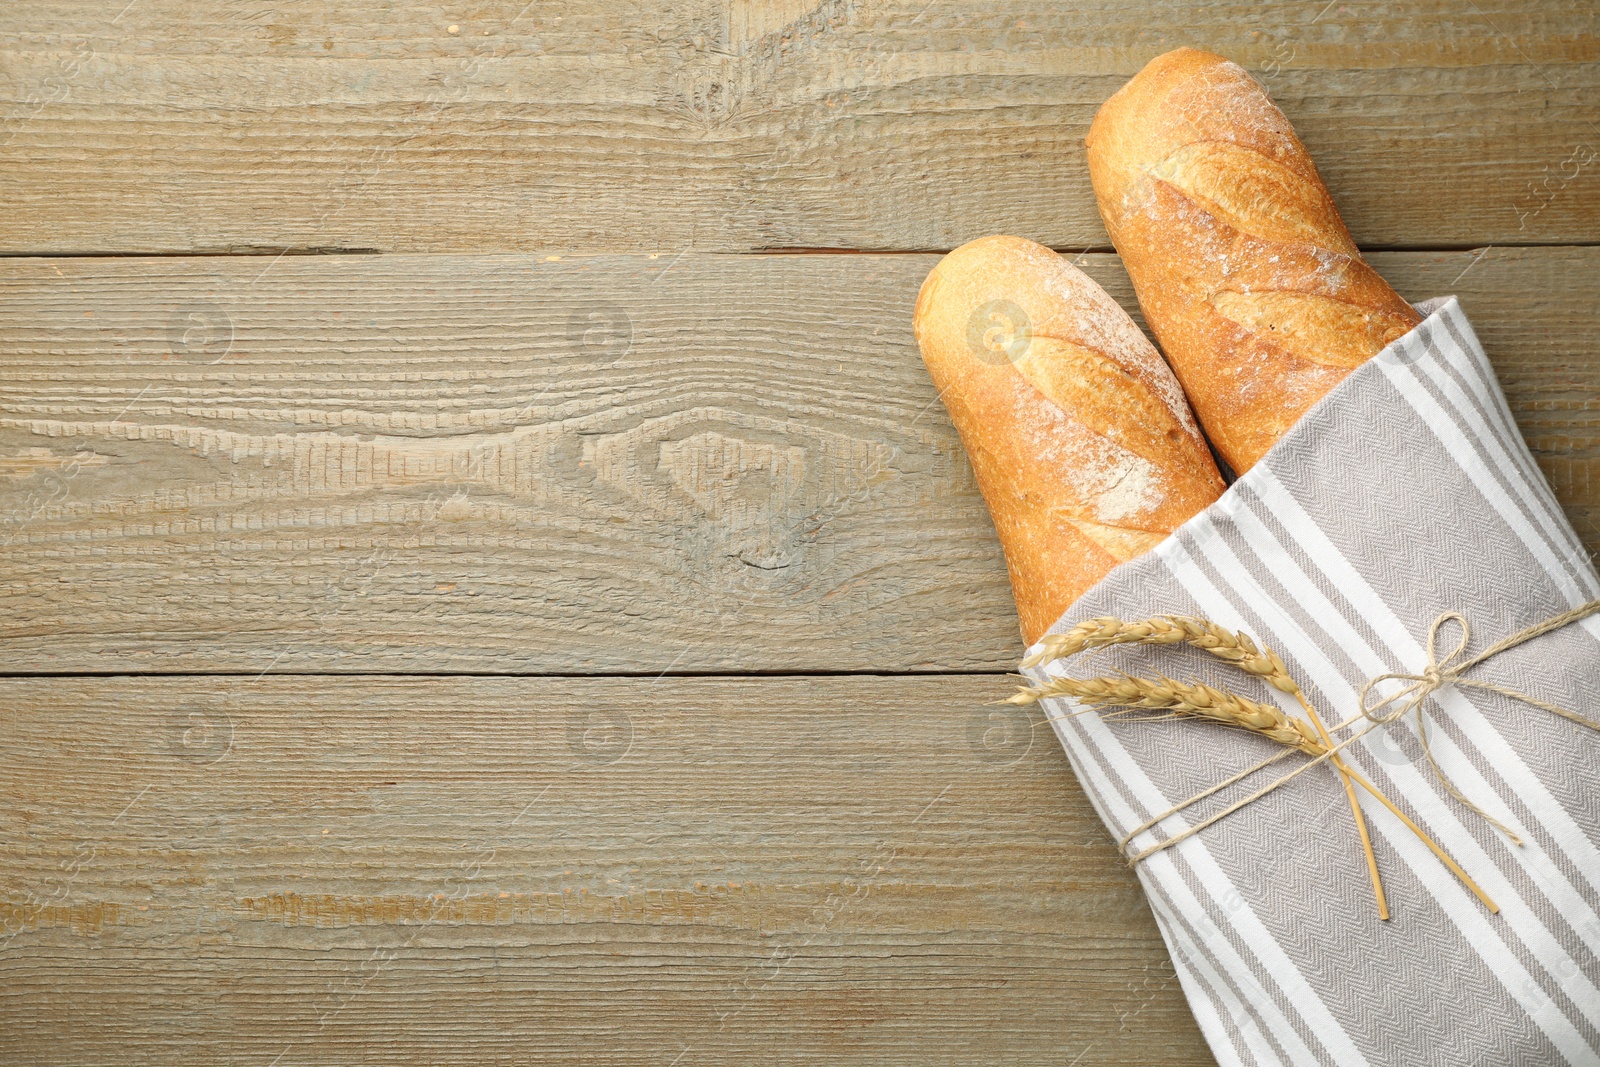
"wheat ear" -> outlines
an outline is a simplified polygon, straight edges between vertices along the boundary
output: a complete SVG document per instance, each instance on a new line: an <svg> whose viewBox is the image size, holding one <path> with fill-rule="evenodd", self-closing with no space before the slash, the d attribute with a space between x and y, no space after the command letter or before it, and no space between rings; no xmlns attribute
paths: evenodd
<svg viewBox="0 0 1600 1067"><path fill-rule="evenodd" d="M1055 677L1037 687L1023 687L1005 702L1013 704L1031 704L1043 698L1065 696L1098 708L1114 707L1129 710L1165 710L1181 716L1198 718L1250 730L1316 758L1329 749L1312 727L1273 707L1199 683L1185 683L1162 676L1148 678L1126 676L1083 679Z"/></svg>
<svg viewBox="0 0 1600 1067"><path fill-rule="evenodd" d="M1086 679L1055 677L1037 687L1023 687L1002 703L1024 705L1054 697L1071 697L1095 710L1108 709L1166 711L1175 715L1206 720L1250 730L1313 758L1313 762L1209 818L1133 857L1134 862L1176 843L1258 798L1324 759L1331 763L1358 735L1338 744L1328 744L1326 729L1289 717L1278 709L1202 684L1185 684L1166 677L1144 678L1124 676ZM1345 774L1405 824L1463 883L1494 914L1499 907L1434 840L1367 779L1348 767ZM1378 898L1380 918L1389 918L1363 818L1358 823ZM1214 789L1202 793L1147 822L1142 830L1214 793Z"/></svg>
<svg viewBox="0 0 1600 1067"><path fill-rule="evenodd" d="M1119 644L1166 645L1186 643L1262 679L1285 693L1298 696L1301 691L1280 657L1270 649L1260 649L1247 634L1227 630L1208 620L1192 616L1166 615L1129 623L1113 617L1102 617L1084 621L1065 633L1049 635L1042 639L1040 650L1023 660L1021 666L1027 669L1087 651Z"/></svg>
<svg viewBox="0 0 1600 1067"><path fill-rule="evenodd" d="M1117 644L1167 645L1186 644L1234 666L1295 697L1305 712L1343 785L1356 826L1380 919L1389 919L1389 909L1367 822L1357 796L1352 770L1337 750L1328 728L1275 651L1257 646L1247 633L1228 630L1207 619L1185 615L1163 615L1131 623L1111 616L1086 620L1065 633L1044 637L1040 650L1023 660L1023 667L1035 667L1054 660Z"/></svg>

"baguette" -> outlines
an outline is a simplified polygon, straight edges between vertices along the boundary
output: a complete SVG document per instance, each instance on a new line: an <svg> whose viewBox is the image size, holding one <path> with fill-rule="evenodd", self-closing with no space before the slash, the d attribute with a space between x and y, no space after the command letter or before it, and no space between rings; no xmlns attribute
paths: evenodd
<svg viewBox="0 0 1600 1067"><path fill-rule="evenodd" d="M1240 474L1257 462L1302 414L1355 368L1416 325L1421 317L1362 260L1305 148L1264 90L1240 67L1217 56L1185 47L1155 58L1099 109L1087 138L1090 174L1102 217L1134 283L1141 307L1215 449Z"/></svg>
<svg viewBox="0 0 1600 1067"><path fill-rule="evenodd" d="M1081 594L1119 563L1145 553L1222 493L1223 482L1171 370L1127 314L1096 284L1047 248L1021 238L997 236L971 242L946 255L928 276L917 299L913 326L927 369L962 439L1003 546L1025 643L1033 644Z"/></svg>

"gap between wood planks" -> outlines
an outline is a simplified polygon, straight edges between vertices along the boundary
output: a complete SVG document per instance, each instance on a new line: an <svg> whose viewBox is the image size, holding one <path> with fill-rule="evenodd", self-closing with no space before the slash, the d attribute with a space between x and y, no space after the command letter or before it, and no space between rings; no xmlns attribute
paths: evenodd
<svg viewBox="0 0 1600 1067"><path fill-rule="evenodd" d="M6 374L0 394L0 511L11 505L5 670L20 676L342 674L549 676L957 674L1005 674L1020 651L1002 560L954 432L942 419L909 331L909 309L935 255L467 256L450 253L365 258L57 259L11 259L0 283ZM1407 295L1462 294L1540 463L1590 550L1600 546L1600 437L1596 431L1595 249L1554 248L1374 254L1372 263ZM174 352L175 310L226 321L224 349ZM1131 286L1114 255L1085 254L1080 265L1136 315ZM622 335L573 340L596 307L620 315Z"/></svg>

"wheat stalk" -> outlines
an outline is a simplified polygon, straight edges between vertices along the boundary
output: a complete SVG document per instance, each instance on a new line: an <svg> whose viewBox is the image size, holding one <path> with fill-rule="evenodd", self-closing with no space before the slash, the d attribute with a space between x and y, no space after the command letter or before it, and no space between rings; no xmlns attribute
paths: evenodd
<svg viewBox="0 0 1600 1067"><path fill-rule="evenodd" d="M1394 814L1438 856L1493 913L1499 909L1441 847L1374 786L1344 761L1339 752L1355 738L1336 745L1320 716L1274 650L1261 648L1245 633L1227 630L1210 621L1196 616L1162 615L1131 623L1111 616L1086 620L1065 633L1046 636L1040 649L1021 663L1026 668L1123 643L1156 646L1187 644L1229 664L1296 698L1309 722L1226 690L1198 683L1183 683L1167 677L1142 678L1128 675L1082 679L1055 677L1036 687L1022 687L1005 703L1030 704L1045 698L1067 696L1094 709L1157 710L1246 729L1321 761L1329 762L1341 778L1355 819L1381 919L1389 919L1387 903L1365 819L1354 790L1358 784ZM1282 779L1225 811L1136 856L1135 860L1168 846L1253 801L1287 779ZM1187 802L1139 827L1127 839L1187 806ZM1213 789L1190 800L1204 799Z"/></svg>

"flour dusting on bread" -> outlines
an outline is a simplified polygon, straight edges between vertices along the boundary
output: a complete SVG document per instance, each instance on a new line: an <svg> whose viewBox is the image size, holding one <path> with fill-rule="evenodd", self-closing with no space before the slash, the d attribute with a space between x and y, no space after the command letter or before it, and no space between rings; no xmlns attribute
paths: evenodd
<svg viewBox="0 0 1600 1067"><path fill-rule="evenodd" d="M938 263L920 292L913 321L924 361L963 441L1005 552L1025 638L1030 644L1077 598L1116 565L1144 553L1219 496L1224 486L1173 372L1130 317L1089 278L1044 246L1015 237L990 237L961 246Z"/></svg>
<svg viewBox="0 0 1600 1067"><path fill-rule="evenodd" d="M1356 368L1421 319L1361 258L1311 160L1287 119L1259 84L1233 62L1193 49L1177 49L1153 60L1099 109L1087 139L1091 179L1106 227L1133 281L1144 313L1212 443L1239 474L1257 462L1304 412Z"/></svg>

